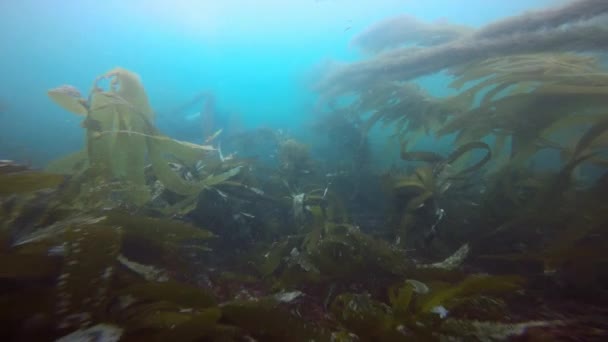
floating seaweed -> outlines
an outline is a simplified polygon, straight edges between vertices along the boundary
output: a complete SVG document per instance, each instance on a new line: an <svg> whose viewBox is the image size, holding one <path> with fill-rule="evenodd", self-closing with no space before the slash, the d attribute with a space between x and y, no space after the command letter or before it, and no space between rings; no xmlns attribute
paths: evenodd
<svg viewBox="0 0 608 342"><path fill-rule="evenodd" d="M426 48L408 47L394 49L370 59L341 66L330 72L318 83L318 89L324 93L334 95L348 93L348 91L361 91L378 80L405 81L420 76L437 72L447 68L493 57L532 53L537 53L572 50L577 51L600 51L606 48L605 44L607 31L602 17L608 10L606 3L596 0L575 1L560 8L512 17L498 23L490 24L458 39ZM531 27L524 31L523 27Z"/></svg>

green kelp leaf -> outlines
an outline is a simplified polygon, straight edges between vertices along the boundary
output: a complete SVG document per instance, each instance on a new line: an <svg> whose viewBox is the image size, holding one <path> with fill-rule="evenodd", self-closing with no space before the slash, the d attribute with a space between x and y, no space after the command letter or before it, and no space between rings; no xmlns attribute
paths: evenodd
<svg viewBox="0 0 608 342"><path fill-rule="evenodd" d="M179 305L186 308L204 308L214 306L216 302L213 296L202 289L193 286L172 281L165 282L147 282L130 286L118 292L119 295L129 295L133 297L138 301L148 302L165 301Z"/></svg>
<svg viewBox="0 0 608 342"><path fill-rule="evenodd" d="M254 263L254 266L262 276L266 277L272 275L283 264L284 260L295 247L297 250L297 247L302 244L301 239L289 238L279 241L272 244L269 249L263 249L259 251L260 257L256 258L260 261Z"/></svg>
<svg viewBox="0 0 608 342"><path fill-rule="evenodd" d="M115 225L122 227L125 234L137 236L148 240L152 240L160 244L177 244L189 240L206 240L214 237L213 233L185 222L161 218L155 218L136 215L136 216L117 211L114 211L107 214L106 224Z"/></svg>
<svg viewBox="0 0 608 342"><path fill-rule="evenodd" d="M493 295L498 295L512 293L522 288L524 279L518 276L499 276L477 275L471 275L458 284L436 291L431 290L431 292L421 303L421 312L428 312L438 306L449 306L449 300L456 298L482 294Z"/></svg>
<svg viewBox="0 0 608 342"><path fill-rule="evenodd" d="M154 119L154 113L150 106L146 93L139 76L135 73L120 67L116 67L98 78L95 82L95 88L100 80L105 79L111 79L111 91L127 101L134 109L146 116L146 118L150 121Z"/></svg>
<svg viewBox="0 0 608 342"><path fill-rule="evenodd" d="M169 148L165 140L149 140L148 144L150 153L149 158L152 163L152 167L156 175L163 184L168 189L178 194L187 196L194 195L207 188L216 185L233 177L240 172L241 167L236 167L217 175L211 175L200 181L187 181L171 169L168 163L172 159L168 159L167 156L172 156L175 151ZM205 148L197 150L192 146L189 151L195 151L198 156L198 159L202 158L203 154ZM179 142L172 141L168 144L173 147L180 146L189 146L183 145Z"/></svg>
<svg viewBox="0 0 608 342"><path fill-rule="evenodd" d="M125 259L120 261L131 265L132 270L145 276L148 272L151 280L157 277L157 281L169 279L164 269L171 269L173 275L182 272L191 272L190 263L186 262L183 257L187 251L193 252L207 249L206 241L214 236L212 233L182 221L159 218L146 217L119 212L110 212L105 223L114 225L122 228L124 233L121 249ZM154 276L155 272L159 275Z"/></svg>
<svg viewBox="0 0 608 342"><path fill-rule="evenodd" d="M169 167L168 161L163 157L159 142L151 141L148 143L149 149L149 157L152 164L152 167L156 176L163 184L166 188L180 195L193 195L201 191L200 190L190 185Z"/></svg>
<svg viewBox="0 0 608 342"><path fill-rule="evenodd" d="M74 87L69 85L64 85L56 88L50 89L47 93L50 98L58 105L64 109L72 113L79 115L87 115L88 110L85 104L86 100L82 98L82 96L78 90Z"/></svg>
<svg viewBox="0 0 608 342"><path fill-rule="evenodd" d="M211 175L206 178L202 181L205 187L209 187L217 185L235 176L240 172L242 167L240 165L229 170L224 172L217 175Z"/></svg>
<svg viewBox="0 0 608 342"><path fill-rule="evenodd" d="M144 171L146 164L147 140L144 132L150 131L150 124L145 117L128 106L116 104L110 101L106 93L96 92L91 97L91 109L87 118L99 122L99 131L88 130L89 138L87 144L88 156L91 167L95 169L107 180L118 180L128 182L131 186L126 196L132 202L140 205L146 202L151 197L146 185ZM117 133L125 131L134 133L124 134Z"/></svg>
<svg viewBox="0 0 608 342"><path fill-rule="evenodd" d="M119 125L119 118L120 114L131 115L134 113L127 108L122 109L116 108L116 105L107 102L108 98L101 93L98 92L91 95L91 109L86 119L97 123L95 129L91 128L87 128L87 153L90 166L94 173L102 177L108 181L115 179L124 179L126 176L126 171L121 166L120 161L125 159L131 147L122 142L123 146L119 145L117 134L113 133ZM136 143L135 148L139 147ZM143 176L143 167L141 173ZM102 134L99 132L107 132Z"/></svg>
<svg viewBox="0 0 608 342"><path fill-rule="evenodd" d="M160 212L167 216L179 217L183 217L195 210L198 204L198 195L191 195L186 197L182 200L175 203L169 206L156 209Z"/></svg>
<svg viewBox="0 0 608 342"><path fill-rule="evenodd" d="M76 226L81 227L98 224L106 218L75 214L72 211L67 214L55 213L59 219L63 215L70 215L67 218L61 219L47 226L39 227L27 231L14 233L11 240L11 246L12 250L20 254L46 254L51 248L62 245L65 241L65 232L68 228Z"/></svg>
<svg viewBox="0 0 608 342"><path fill-rule="evenodd" d="M209 145L201 145L188 142L184 141L181 141L162 136L156 136L152 138L160 141L164 153L170 154L174 156L177 160L188 161L198 161L211 152L215 152L216 150L213 146Z"/></svg>
<svg viewBox="0 0 608 342"><path fill-rule="evenodd" d="M5 174L0 174L0 196L26 193L49 188L55 188L61 184L66 178L62 175L42 172L30 171L24 171L26 172L21 172Z"/></svg>
<svg viewBox="0 0 608 342"><path fill-rule="evenodd" d="M196 182L187 181L171 169L168 163L173 159L169 158L176 156L175 151L183 157L185 151L189 151L195 155L188 157L195 161L202 158L205 152L205 148L200 149L170 140L163 140L155 139L148 141L149 151L149 156L154 171L159 180L170 190L178 194L187 196L190 195L195 195L207 187L214 185L231 177L237 174L240 168L231 170L231 172L224 174L225 178L211 178ZM180 146L179 151L170 147Z"/></svg>
<svg viewBox="0 0 608 342"><path fill-rule="evenodd" d="M121 181L128 185L124 197L130 202L141 206L150 199L150 193L145 182L144 170L146 165L147 143L147 134L156 131L152 124L153 114L149 106L146 95L137 75L121 68L117 68L99 77L95 82L94 88L90 96L90 109L86 121L95 122L95 127L87 127L87 152L90 166L93 174L107 181ZM104 91L97 84L102 79L111 79L111 89Z"/></svg>

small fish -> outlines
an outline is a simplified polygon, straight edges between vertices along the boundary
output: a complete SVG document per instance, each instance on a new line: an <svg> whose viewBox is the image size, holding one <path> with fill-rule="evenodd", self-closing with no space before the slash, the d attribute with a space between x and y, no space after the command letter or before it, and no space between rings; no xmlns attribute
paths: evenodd
<svg viewBox="0 0 608 342"><path fill-rule="evenodd" d="M255 193L259 195L264 195L264 191L258 188L252 187L248 187L248 189Z"/></svg>
<svg viewBox="0 0 608 342"><path fill-rule="evenodd" d="M63 244L61 245L59 245L51 247L47 252L47 255L50 256L64 256L66 251L65 245Z"/></svg>
<svg viewBox="0 0 608 342"><path fill-rule="evenodd" d="M201 113L199 112L195 112L197 113L190 114L184 117L184 120L187 121L193 121L201 117Z"/></svg>
<svg viewBox="0 0 608 342"><path fill-rule="evenodd" d="M240 211L242 212L239 212L241 215L249 218L255 218L255 216L251 214L244 212Z"/></svg>
<svg viewBox="0 0 608 342"><path fill-rule="evenodd" d="M302 296L303 294L302 292L295 290L297 291L287 292L282 292L274 295L275 299L280 302L287 303L291 302L296 299Z"/></svg>
<svg viewBox="0 0 608 342"><path fill-rule="evenodd" d="M348 173L344 171L336 171L338 172L328 173L325 175L327 178L337 177L341 175L345 175Z"/></svg>
<svg viewBox="0 0 608 342"><path fill-rule="evenodd" d="M349 26L345 28L344 31L345 32L349 31L349 30L353 27Z"/></svg>
<svg viewBox="0 0 608 342"><path fill-rule="evenodd" d="M218 143L218 147L217 149L220 160L223 162L225 161L225 159L222 152L221 145L222 144Z"/></svg>
<svg viewBox="0 0 608 342"><path fill-rule="evenodd" d="M322 199L325 199L327 195L329 187L332 184L330 183L324 190L323 194Z"/></svg>
<svg viewBox="0 0 608 342"><path fill-rule="evenodd" d="M190 171L186 171L183 176L183 178L187 181L193 181L194 179L194 178L191 172Z"/></svg>
<svg viewBox="0 0 608 342"><path fill-rule="evenodd" d="M444 307L440 305L432 308L431 312L437 314L442 319L446 318L449 313L449 311Z"/></svg>
<svg viewBox="0 0 608 342"><path fill-rule="evenodd" d="M199 173L204 169L205 165L204 165L202 160L200 160L196 162L195 167L196 171Z"/></svg>
<svg viewBox="0 0 608 342"><path fill-rule="evenodd" d="M26 171L30 168L26 165L22 165L15 162L11 160L0 160L0 173L10 173L24 171Z"/></svg>
<svg viewBox="0 0 608 342"><path fill-rule="evenodd" d="M224 157L224 161L228 161L233 160L236 154L237 153L230 153L228 156Z"/></svg>
<svg viewBox="0 0 608 342"><path fill-rule="evenodd" d="M218 189L215 189L218 194L225 200L227 200L228 196L227 194Z"/></svg>
<svg viewBox="0 0 608 342"><path fill-rule="evenodd" d="M180 164L172 162L168 162L169 167L175 172L179 172L179 171L183 170L184 166Z"/></svg>
<svg viewBox="0 0 608 342"><path fill-rule="evenodd" d="M222 133L223 129L219 129L205 140L205 143L209 143L216 139L221 133Z"/></svg>

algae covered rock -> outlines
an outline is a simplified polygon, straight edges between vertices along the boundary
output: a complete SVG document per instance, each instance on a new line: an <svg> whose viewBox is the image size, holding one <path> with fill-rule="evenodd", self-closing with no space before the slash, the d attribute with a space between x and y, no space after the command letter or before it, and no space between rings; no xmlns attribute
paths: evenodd
<svg viewBox="0 0 608 342"><path fill-rule="evenodd" d="M258 298L254 298L247 300L237 300L221 304L222 322L237 326L255 338L265 341L328 341L330 334L328 330L320 326L315 322L302 317L298 309L299 304L296 298L300 297L301 293L293 292Z"/></svg>

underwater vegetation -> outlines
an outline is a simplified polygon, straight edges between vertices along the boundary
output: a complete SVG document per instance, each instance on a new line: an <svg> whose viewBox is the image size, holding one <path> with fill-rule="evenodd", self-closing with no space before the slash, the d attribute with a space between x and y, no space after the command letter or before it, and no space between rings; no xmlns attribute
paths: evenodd
<svg viewBox="0 0 608 342"><path fill-rule="evenodd" d="M402 45L415 43L424 46L429 46L444 43L461 37L466 34L470 33L472 29L465 26L452 24L445 22L439 22L435 24L425 23L410 15L400 15L386 19L373 25L362 32L355 37L352 42L354 45L367 52L373 53L377 53L383 50L391 49Z"/></svg>
<svg viewBox="0 0 608 342"><path fill-rule="evenodd" d="M313 126L325 145L307 144L281 130L259 128L232 134L200 130L202 145L173 139L158 129L142 79L133 71L117 67L96 78L88 95L67 84L48 90L48 96L60 107L82 119L83 148L38 170L6 159L0 162L0 339L4 341L488 341L602 341L608 339L608 171L608 70L605 64L606 1L579 0L560 7L508 18L476 30L446 23L428 24L409 16L397 16L372 26L352 42L370 54L364 60L347 64L323 77L318 88L323 110ZM438 97L427 92L414 78L440 71L449 76L453 95ZM381 152L394 157L391 167L374 166L373 130L380 130L396 147ZM206 91L183 106L211 97ZM424 141L449 142L446 150Z"/></svg>
<svg viewBox="0 0 608 342"><path fill-rule="evenodd" d="M495 22L458 38L424 48L417 45L395 48L376 55L369 59L349 64L337 65L322 78L317 86L318 90L327 96L365 89L369 85L383 81L406 81L427 74L438 72L444 69L474 61L482 61L488 58L521 54L566 51L602 51L606 49L608 29L604 15L608 12L608 4L601 0L577 0L568 3L562 7L529 13ZM375 29L370 27L370 34L378 41L390 41L401 37L391 38L393 25L389 22ZM420 37L409 37L404 34L404 39L419 42L434 35L433 30L441 30L440 23L421 31ZM403 40L400 45L408 42Z"/></svg>

